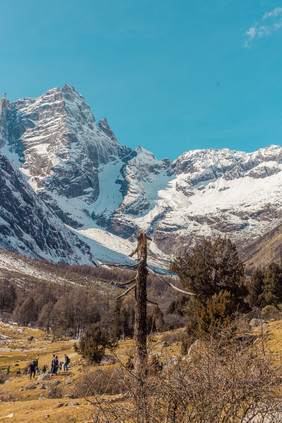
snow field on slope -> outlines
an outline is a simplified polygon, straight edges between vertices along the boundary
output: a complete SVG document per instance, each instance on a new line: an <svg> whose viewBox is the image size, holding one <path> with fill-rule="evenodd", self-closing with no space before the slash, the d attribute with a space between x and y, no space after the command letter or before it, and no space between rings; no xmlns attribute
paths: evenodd
<svg viewBox="0 0 282 423"><path fill-rule="evenodd" d="M239 210L249 212L253 210L257 210L258 206L262 206L276 202L282 187L282 173L271 175L267 179L254 179L250 177L246 177L227 181L222 178L215 182L212 182L206 185L203 190L193 189L193 187L188 187L192 194L191 196L186 196L183 192L176 189L177 183L183 186L184 182L182 178L178 178L170 183L168 188L164 190L159 190L158 195L163 199L158 201L154 209L145 216L135 219L140 224L148 224L151 220L153 216L158 214L162 209L166 208L172 210L167 214L172 214L181 221L176 220L175 224L182 224L185 213L191 215L208 215L228 210ZM256 198L256 204L252 203L254 198ZM281 208L281 202L279 208Z"/></svg>
<svg viewBox="0 0 282 423"><path fill-rule="evenodd" d="M100 261L110 263L122 264L126 263L131 265L137 262L127 257L136 249L137 241L131 241L127 239L123 239L115 235L100 228L89 228L91 229L75 230L75 233L82 236L81 239L89 244L90 246L92 254ZM148 264L160 268L164 267L167 268L172 258L172 256L165 255L162 251L160 251L155 243L148 241Z"/></svg>
<svg viewBox="0 0 282 423"><path fill-rule="evenodd" d="M79 197L69 198L52 193L52 197L60 208L67 213L70 212L72 218L79 222L85 228L95 228L99 227L95 223L92 218L88 217L94 212L97 215L105 215L107 216L114 212L115 210L120 204L122 200L122 195L119 190L120 186L116 181L120 173L121 161L117 160L106 165L101 165L99 172L99 185L100 191L99 196L95 203L89 204L87 196L92 193L90 188L87 190L85 195Z"/></svg>
<svg viewBox="0 0 282 423"><path fill-rule="evenodd" d="M193 190L194 195L190 197L190 203L188 206L189 212L197 214L204 214L214 212L218 209L228 209L243 208L250 210L257 209L259 204L262 205L272 202L277 196L277 187L282 186L282 173L270 176L267 180L263 179L254 179L250 177L246 177L227 181L221 178L217 182L209 184L203 191ZM250 204L255 197L257 202L254 204Z"/></svg>
<svg viewBox="0 0 282 423"><path fill-rule="evenodd" d="M39 279L48 280L54 282L58 282L56 281L62 282L66 280L60 277L52 278L49 272L45 272L41 270L36 266L33 266L25 261L17 257L9 255L2 251L0 251L0 268L18 273L21 273L35 277Z"/></svg>
<svg viewBox="0 0 282 423"><path fill-rule="evenodd" d="M98 198L93 206L93 210L96 215L102 215L107 217L111 215L120 205L122 201L123 197L120 191L120 185L116 183L117 180L120 175L120 170L123 164L121 160L117 160L104 165L99 166L99 182L100 192Z"/></svg>
<svg viewBox="0 0 282 423"><path fill-rule="evenodd" d="M159 228L170 231L175 230L178 235L186 236L192 233L197 236L211 236L214 232L204 220L201 224L190 219L194 217L203 217L209 219L220 219L227 224L234 224L239 226L243 223L247 223L246 227L233 237L238 239L245 236L257 237L264 232L272 229L276 222L262 221L248 217L247 222L238 215L242 213L245 217L262 209L269 205L275 205L277 210L281 210L282 202L282 173L280 172L266 178L257 179L247 176L236 179L228 180L221 178L217 180L201 182L194 187L188 182L190 176L182 173L173 180L169 181L166 188L158 191L159 200L155 201L155 207L143 216L126 216L128 220L133 222L145 232L150 228L153 220L161 217ZM277 168L277 162L270 162L271 166ZM184 194L181 189L188 191L188 195ZM220 235L220 231L215 231Z"/></svg>

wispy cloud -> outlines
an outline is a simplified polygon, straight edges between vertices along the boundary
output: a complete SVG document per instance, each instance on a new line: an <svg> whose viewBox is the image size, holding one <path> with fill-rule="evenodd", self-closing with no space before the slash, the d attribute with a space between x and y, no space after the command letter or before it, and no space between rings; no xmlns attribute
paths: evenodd
<svg viewBox="0 0 282 423"><path fill-rule="evenodd" d="M250 27L246 33L245 32L246 38L245 42L243 47L250 48L255 45L255 40L270 36L274 32L282 28L282 7L278 7L269 12L265 12L263 16L260 21L256 22L254 26Z"/></svg>

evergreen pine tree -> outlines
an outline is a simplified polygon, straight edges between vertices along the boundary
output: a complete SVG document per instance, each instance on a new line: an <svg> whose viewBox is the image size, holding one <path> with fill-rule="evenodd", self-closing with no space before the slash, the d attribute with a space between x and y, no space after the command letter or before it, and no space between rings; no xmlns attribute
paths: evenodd
<svg viewBox="0 0 282 423"><path fill-rule="evenodd" d="M275 263L271 263L267 268L265 272L264 278L263 293L259 296L263 306L270 305L277 305L282 302L282 269L279 265Z"/></svg>
<svg viewBox="0 0 282 423"><path fill-rule="evenodd" d="M194 293L199 301L205 305L208 299L215 294L219 294L221 290L227 291L234 297L235 301L234 305L245 308L245 299L247 292L246 288L243 283L244 270L244 266L238 255L235 244L226 238L217 237L215 241L203 240L203 242L194 248L192 253L187 252L181 257L177 257L173 262L171 266L171 270L177 273L183 285L189 291Z"/></svg>
<svg viewBox="0 0 282 423"><path fill-rule="evenodd" d="M260 269L256 269L252 275L250 280L247 285L249 293L247 299L250 306L251 307L258 307L261 305L263 297L262 297L264 282L264 272Z"/></svg>
<svg viewBox="0 0 282 423"><path fill-rule="evenodd" d="M84 358L87 358L90 363L95 363L99 364L105 352L105 348L113 348L117 345L114 341L110 339L108 334L100 329L100 327L96 324L91 324L86 330L80 341L80 349L82 354Z"/></svg>
<svg viewBox="0 0 282 423"><path fill-rule="evenodd" d="M244 270L244 266L238 255L235 244L226 238L217 237L214 241L204 240L190 253L186 252L182 257L177 257L173 262L171 266L171 270L177 273L184 287L190 292L195 294L187 304L187 312L188 316L187 333L184 343L184 352L195 338L203 336L208 333L214 333L217 327L228 324L231 320L237 311L248 311L248 306L246 302L246 297L248 292L243 282Z"/></svg>

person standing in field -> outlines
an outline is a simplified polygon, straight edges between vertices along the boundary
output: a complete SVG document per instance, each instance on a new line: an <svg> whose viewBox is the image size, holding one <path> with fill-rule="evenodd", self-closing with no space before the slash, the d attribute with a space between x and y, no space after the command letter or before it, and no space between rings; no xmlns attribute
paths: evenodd
<svg viewBox="0 0 282 423"><path fill-rule="evenodd" d="M29 370L30 378L31 380L32 376L33 375L35 379L36 368L36 364L34 360L29 366Z"/></svg>
<svg viewBox="0 0 282 423"><path fill-rule="evenodd" d="M54 374L57 374L59 365L58 356L55 356L54 365Z"/></svg>
<svg viewBox="0 0 282 423"><path fill-rule="evenodd" d="M55 365L56 359L55 354L53 354L53 358L51 364L51 373L54 374L55 372Z"/></svg>
<svg viewBox="0 0 282 423"><path fill-rule="evenodd" d="M65 354L65 360L63 369L64 371L68 371L68 365L70 362L70 361L69 357Z"/></svg>

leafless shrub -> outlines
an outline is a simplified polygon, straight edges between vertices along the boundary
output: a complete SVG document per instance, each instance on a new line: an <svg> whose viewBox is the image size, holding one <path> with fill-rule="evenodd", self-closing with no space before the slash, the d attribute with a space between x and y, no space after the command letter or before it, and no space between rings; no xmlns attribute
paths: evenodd
<svg viewBox="0 0 282 423"><path fill-rule="evenodd" d="M122 368L111 368L105 369L97 368L91 371L90 372L88 368L84 374L79 378L74 388L77 395L79 397L102 395L114 395L121 394L127 392L128 388L128 373Z"/></svg>
<svg viewBox="0 0 282 423"><path fill-rule="evenodd" d="M48 398L52 398L53 399L57 398L61 398L63 397L63 393L62 390L63 390L61 386L51 386L51 387L48 394Z"/></svg>
<svg viewBox="0 0 282 423"><path fill-rule="evenodd" d="M182 330L180 331L175 331L170 333L168 332L163 334L162 337L162 342L166 342L167 344L171 344L179 342L182 340L184 333L184 331Z"/></svg>
<svg viewBox="0 0 282 423"><path fill-rule="evenodd" d="M153 355L150 356L148 364L148 374L151 375L156 375L160 373L162 371L163 367L159 356L153 354Z"/></svg>
<svg viewBox="0 0 282 423"><path fill-rule="evenodd" d="M95 407L94 420L103 413L103 420L96 421L114 422L162 423L233 423L278 422L282 420L278 410L281 405L281 368L275 366L261 342L251 345L240 341L241 337L231 338L230 333L226 330L214 337L204 342L199 342L190 355L185 357L176 364L168 367L161 373L150 374L143 386L136 388L136 381L133 373L128 372L127 378L123 376L123 380L127 385L127 389L121 391L128 395L118 399L122 402L117 405L115 403L109 404L97 396L91 401Z"/></svg>

